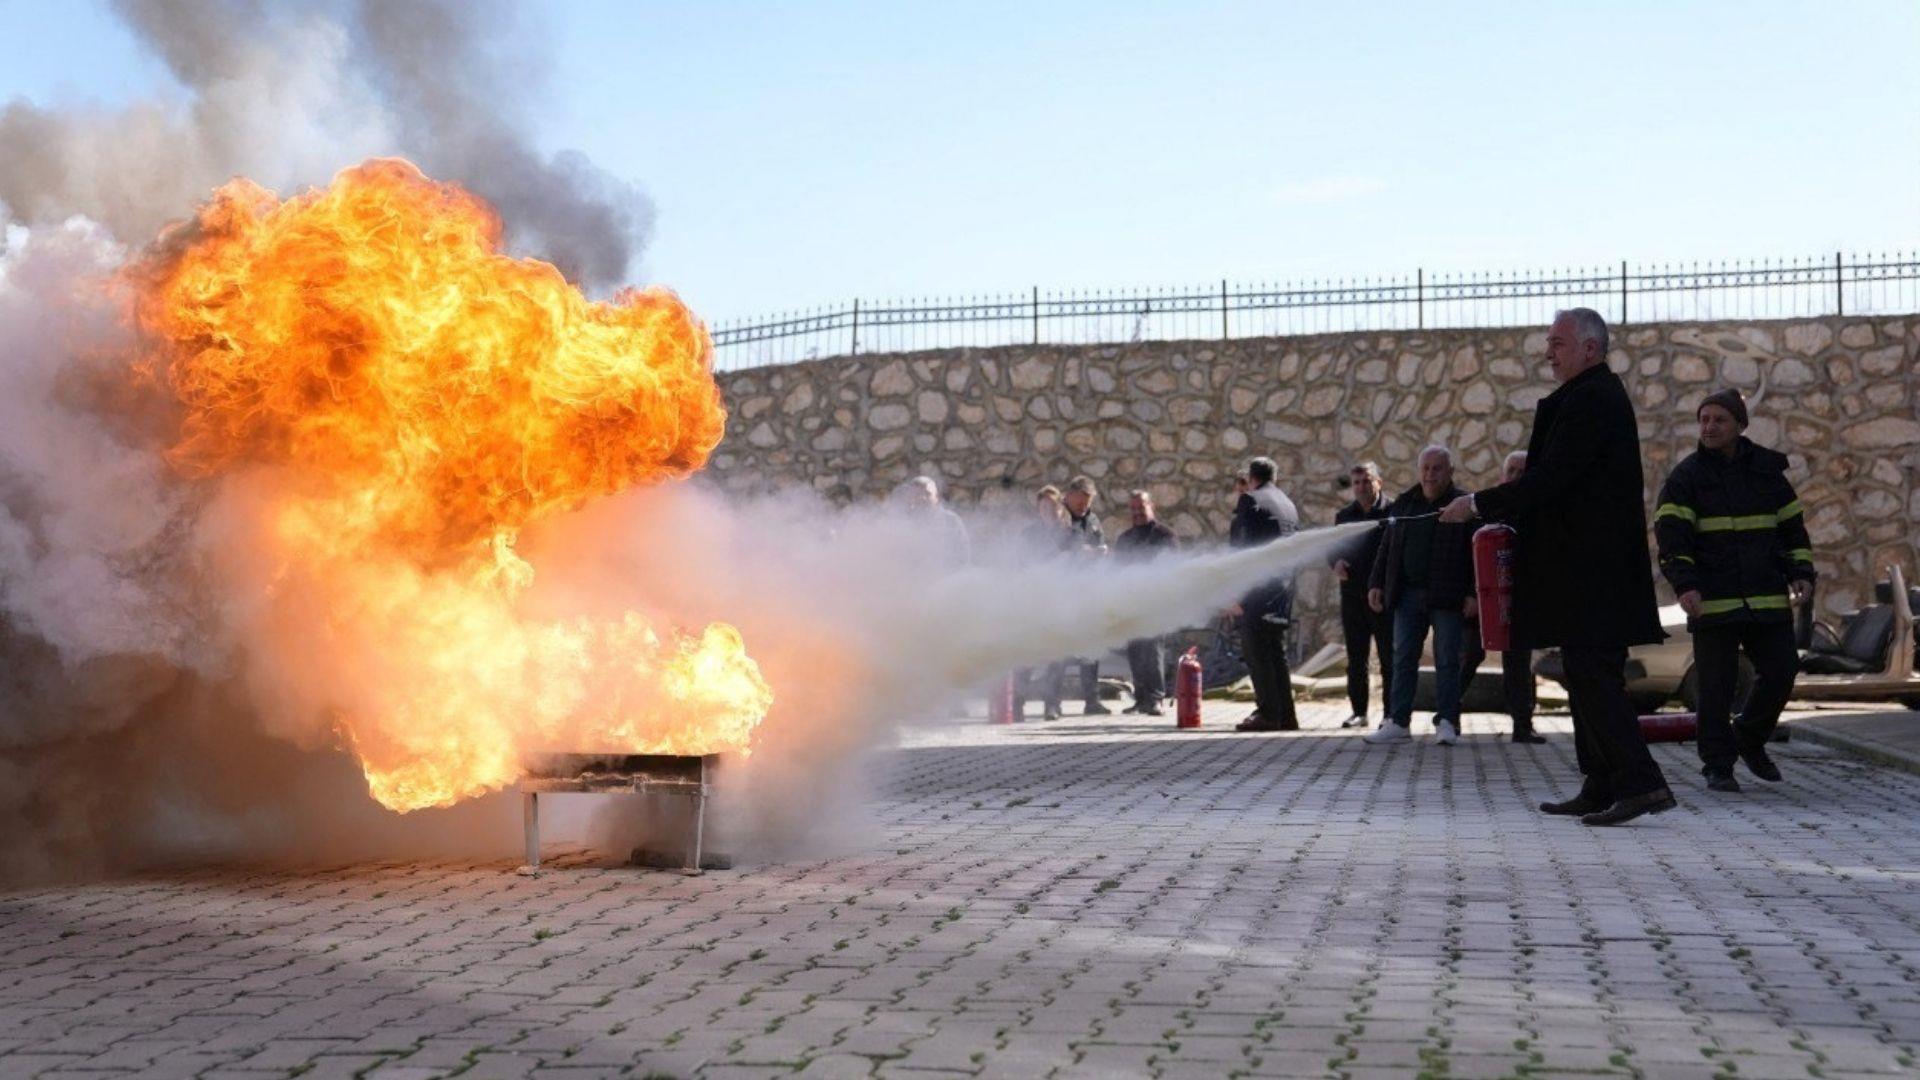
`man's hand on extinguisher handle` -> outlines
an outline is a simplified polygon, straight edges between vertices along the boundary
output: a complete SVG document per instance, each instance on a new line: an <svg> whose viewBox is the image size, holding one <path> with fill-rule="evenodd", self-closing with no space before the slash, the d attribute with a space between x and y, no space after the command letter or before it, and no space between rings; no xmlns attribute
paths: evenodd
<svg viewBox="0 0 1920 1080"><path fill-rule="evenodd" d="M1696 590L1691 590L1679 595L1677 599L1678 604L1689 617L1698 617L1700 613L1702 595Z"/></svg>
<svg viewBox="0 0 1920 1080"><path fill-rule="evenodd" d="M1470 521L1478 516L1472 495L1463 495L1450 502L1440 514L1439 521L1445 524L1458 524Z"/></svg>

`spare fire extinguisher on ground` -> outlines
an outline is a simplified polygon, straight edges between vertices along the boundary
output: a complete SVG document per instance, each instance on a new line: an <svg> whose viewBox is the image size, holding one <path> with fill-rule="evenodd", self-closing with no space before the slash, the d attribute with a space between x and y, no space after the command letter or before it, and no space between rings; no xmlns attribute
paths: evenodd
<svg viewBox="0 0 1920 1080"><path fill-rule="evenodd" d="M1015 695L1014 676L1008 673L995 687L989 699L989 722L995 724L1011 724L1020 719L1015 713Z"/></svg>
<svg viewBox="0 0 1920 1080"><path fill-rule="evenodd" d="M1482 646L1487 653L1503 652L1510 648L1515 529L1503 524L1489 524L1477 530L1471 539Z"/></svg>
<svg viewBox="0 0 1920 1080"><path fill-rule="evenodd" d="M1683 713L1658 713L1639 716L1638 721L1644 740L1649 743L1691 741L1697 736L1697 714L1689 712Z"/></svg>
<svg viewBox="0 0 1920 1080"><path fill-rule="evenodd" d="M1188 650L1179 659L1176 666L1175 681L1176 727L1180 729L1200 728L1201 724L1200 713L1203 669L1195 647Z"/></svg>

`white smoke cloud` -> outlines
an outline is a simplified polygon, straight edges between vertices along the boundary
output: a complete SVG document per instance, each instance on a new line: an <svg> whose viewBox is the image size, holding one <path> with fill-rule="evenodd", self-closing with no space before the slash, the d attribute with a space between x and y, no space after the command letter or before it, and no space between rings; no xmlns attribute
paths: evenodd
<svg viewBox="0 0 1920 1080"><path fill-rule="evenodd" d="M282 189L321 181L368 154L399 152L493 200L515 240L594 286L622 280L651 216L637 192L575 156L542 157L526 137L525 85L539 81L540 57L501 6L394 0L283 5L231 0L125 0L119 11L181 82L186 100L140 103L121 111L51 111L20 101L0 109L0 199L14 219L0 254L0 746L0 879L103 870L171 858L284 853L307 858L383 852L511 851L511 803L497 798L399 817L378 808L335 736L330 710L387 708L405 700L404 651L368 649L328 625L344 613L310 601L316 567L284 568L238 524L272 478L259 473L189 485L164 463L169 403L145 398L126 368L134 349L116 272L130 252L236 172ZM755 752L738 773L740 827L774 852L819 825L844 822L859 759L900 717L924 712L1011 669L1196 621L1281 566L1319 558L1342 534L1316 533L1261 552L1165 560L1148 567L1041 559L1009 539L1005 522L977 521L974 559L958 566L941 552L938 531L894 506L835 511L802 493L732 504L692 484L627 493L527 531L521 549L536 574L521 618L618 620L633 611L661 629L735 623L776 695Z"/></svg>
<svg viewBox="0 0 1920 1080"><path fill-rule="evenodd" d="M37 635L74 664L113 654L150 654L185 664L191 652L170 557L186 505L151 449L131 446L94 412L99 394L111 392L109 367L124 355L127 335L105 278L125 253L97 228L78 220L32 232L12 227L0 256L0 339L8 347L0 372L0 604L17 630Z"/></svg>

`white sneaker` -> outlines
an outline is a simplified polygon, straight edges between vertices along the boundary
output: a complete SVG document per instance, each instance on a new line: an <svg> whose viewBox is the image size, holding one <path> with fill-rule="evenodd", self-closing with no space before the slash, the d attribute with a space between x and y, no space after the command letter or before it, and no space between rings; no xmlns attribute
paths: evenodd
<svg viewBox="0 0 1920 1080"><path fill-rule="evenodd" d="M1373 746L1411 741L1412 737L1409 728L1390 721L1383 721L1381 725L1362 739Z"/></svg>
<svg viewBox="0 0 1920 1080"><path fill-rule="evenodd" d="M1436 724L1436 741L1439 745L1452 746L1458 742L1459 736L1459 731L1455 722L1449 719L1441 719Z"/></svg>

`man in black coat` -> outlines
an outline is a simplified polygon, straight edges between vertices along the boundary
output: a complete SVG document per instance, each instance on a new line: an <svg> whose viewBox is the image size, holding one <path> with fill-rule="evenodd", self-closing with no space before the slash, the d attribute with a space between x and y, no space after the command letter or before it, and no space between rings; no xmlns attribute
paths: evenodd
<svg viewBox="0 0 1920 1080"><path fill-rule="evenodd" d="M1366 601L1373 562L1381 542L1381 529L1375 528L1341 552L1331 565L1339 584L1340 615L1346 654L1347 683L1351 714L1342 728L1366 727L1370 686L1368 670L1369 653L1377 652L1383 680L1383 720L1392 698L1392 644L1390 616L1374 612ZM1379 466L1371 460L1354 465L1349 475L1355 499L1335 513L1335 524L1383 520L1389 515L1389 502L1384 496Z"/></svg>
<svg viewBox="0 0 1920 1080"><path fill-rule="evenodd" d="M1291 582L1284 576L1258 585L1244 596L1234 613L1239 617L1243 652L1255 693L1256 710L1236 727L1241 731L1299 730L1285 649L1285 634L1290 621L1292 602ZM1248 490L1238 497L1230 530L1230 547L1260 547L1299 531L1298 512L1291 500L1275 485L1277 466L1269 457L1255 457L1247 466Z"/></svg>
<svg viewBox="0 0 1920 1080"><path fill-rule="evenodd" d="M1528 449L1528 467L1517 480L1455 500L1440 520L1460 523L1481 515L1513 523L1516 533L1512 634L1515 648L1561 647L1583 785L1575 798L1540 804L1546 814L1579 815L1583 825L1616 825L1677 805L1646 745L1625 688L1624 669L1628 647L1663 640L1653 589L1637 425L1625 386L1607 365L1608 331L1603 317L1588 308L1560 312L1548 333L1547 358L1559 387L1538 403Z"/></svg>
<svg viewBox="0 0 1920 1080"><path fill-rule="evenodd" d="M1130 528L1115 539L1114 550L1118 561L1135 562L1150 560L1160 553L1178 548L1177 538L1171 529L1157 520L1151 492L1144 490L1134 490L1129 497ZM1163 646L1159 636L1130 641L1125 648L1133 681L1134 704L1126 711L1145 715L1158 716L1162 714L1161 704L1166 696Z"/></svg>

